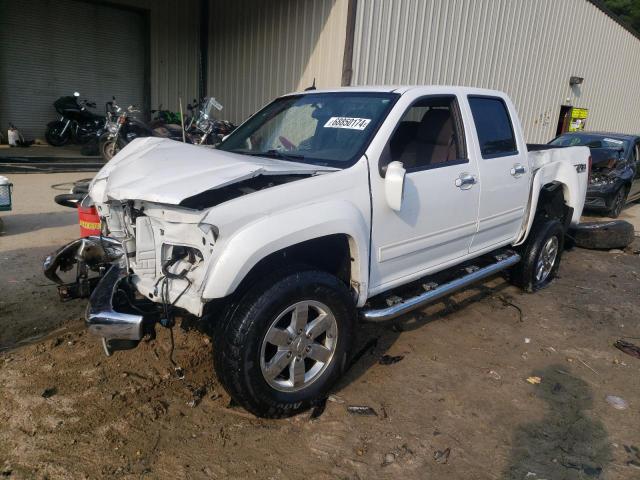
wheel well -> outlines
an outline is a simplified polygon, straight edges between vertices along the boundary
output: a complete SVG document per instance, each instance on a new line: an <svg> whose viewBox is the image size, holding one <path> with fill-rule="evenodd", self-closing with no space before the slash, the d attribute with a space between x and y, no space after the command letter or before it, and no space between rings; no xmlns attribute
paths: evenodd
<svg viewBox="0 0 640 480"><path fill-rule="evenodd" d="M239 288L256 278L260 278L267 273L287 265L298 264L307 265L334 275L349 286L351 282L351 265L353 258L351 253L349 237L344 234L334 234L305 241L272 253L261 260L253 267L242 282Z"/></svg>
<svg viewBox="0 0 640 480"><path fill-rule="evenodd" d="M565 228L568 228L570 222L573 214L573 208L568 205L565 198L564 185L558 182L553 182L545 185L541 189L536 210L536 216L542 216L550 218L555 218L561 221Z"/></svg>

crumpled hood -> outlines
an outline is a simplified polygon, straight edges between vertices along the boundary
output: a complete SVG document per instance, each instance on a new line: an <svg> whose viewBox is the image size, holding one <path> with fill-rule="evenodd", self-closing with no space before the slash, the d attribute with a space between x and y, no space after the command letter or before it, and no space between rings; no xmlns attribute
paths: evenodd
<svg viewBox="0 0 640 480"><path fill-rule="evenodd" d="M95 203L104 203L110 199L121 200L139 200L176 205L184 199L205 191L218 188L260 175L291 174L312 174L319 171L333 171L333 168L324 167L261 157L254 157L226 152L210 148L187 144L163 138L148 137L133 140L99 171L90 186L89 194Z"/></svg>

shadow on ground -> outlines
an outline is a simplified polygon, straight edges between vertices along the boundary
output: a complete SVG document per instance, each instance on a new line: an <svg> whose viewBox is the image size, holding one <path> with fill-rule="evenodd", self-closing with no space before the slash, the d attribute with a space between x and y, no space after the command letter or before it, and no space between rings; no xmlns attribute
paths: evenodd
<svg viewBox="0 0 640 480"><path fill-rule="evenodd" d="M602 423L592 419L588 413L593 404L593 392L584 380L565 371L563 365L552 365L531 375L542 378L542 383L536 387L537 396L547 402L548 412L542 421L524 424L518 428L513 437L511 457L503 477L510 480L537 479L570 480L577 479L602 478L603 472L611 457L610 444L607 433Z"/></svg>
<svg viewBox="0 0 640 480"><path fill-rule="evenodd" d="M73 225L78 223L77 211L69 209L68 211L41 213L17 214L7 215L2 218L4 225L1 235L4 237L38 231L43 229L61 227Z"/></svg>

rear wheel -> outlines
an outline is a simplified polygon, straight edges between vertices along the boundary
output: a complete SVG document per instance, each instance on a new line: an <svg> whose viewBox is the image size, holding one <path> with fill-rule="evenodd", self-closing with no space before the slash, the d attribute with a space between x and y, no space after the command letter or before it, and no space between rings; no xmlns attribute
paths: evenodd
<svg viewBox="0 0 640 480"><path fill-rule="evenodd" d="M510 279L516 285L529 292L536 291L548 285L555 277L559 267L564 244L564 230L559 220L541 218L534 222L527 241L521 250L522 260L510 271Z"/></svg>
<svg viewBox="0 0 640 480"><path fill-rule="evenodd" d="M352 343L355 314L354 304L348 289L339 279L325 272L306 270L271 277L257 284L228 312L215 337L214 351L216 372L224 387L236 402L257 416L274 418L290 416L315 405L327 395L330 388L343 373L348 352Z"/></svg>
<svg viewBox="0 0 640 480"><path fill-rule="evenodd" d="M71 134L70 126L64 131L65 122L57 121L59 122L54 122L49 125L45 133L45 138L48 143L53 146L62 146L70 142Z"/></svg>

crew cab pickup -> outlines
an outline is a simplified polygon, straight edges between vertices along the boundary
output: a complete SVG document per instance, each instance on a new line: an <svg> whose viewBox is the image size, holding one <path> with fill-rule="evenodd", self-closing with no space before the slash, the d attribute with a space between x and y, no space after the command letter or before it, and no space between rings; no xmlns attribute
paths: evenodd
<svg viewBox="0 0 640 480"><path fill-rule="evenodd" d="M387 321L498 272L528 292L548 286L558 271L567 227L578 223L584 204L590 158L588 147L550 148L528 152L513 102L502 92L460 87L409 86L308 91L280 97L256 113L226 138L216 150L155 138L137 139L123 149L93 179L86 201L95 204L103 224L103 235L76 240L45 259L45 275L63 284L57 273L79 262L77 283L60 286L66 295L91 295L86 320L89 331L101 337L106 354L134 347L145 337L153 337L158 326L172 327L176 316L192 315L213 324L215 371L232 398L257 416L274 417L289 416L322 400L348 364L358 321Z"/></svg>

